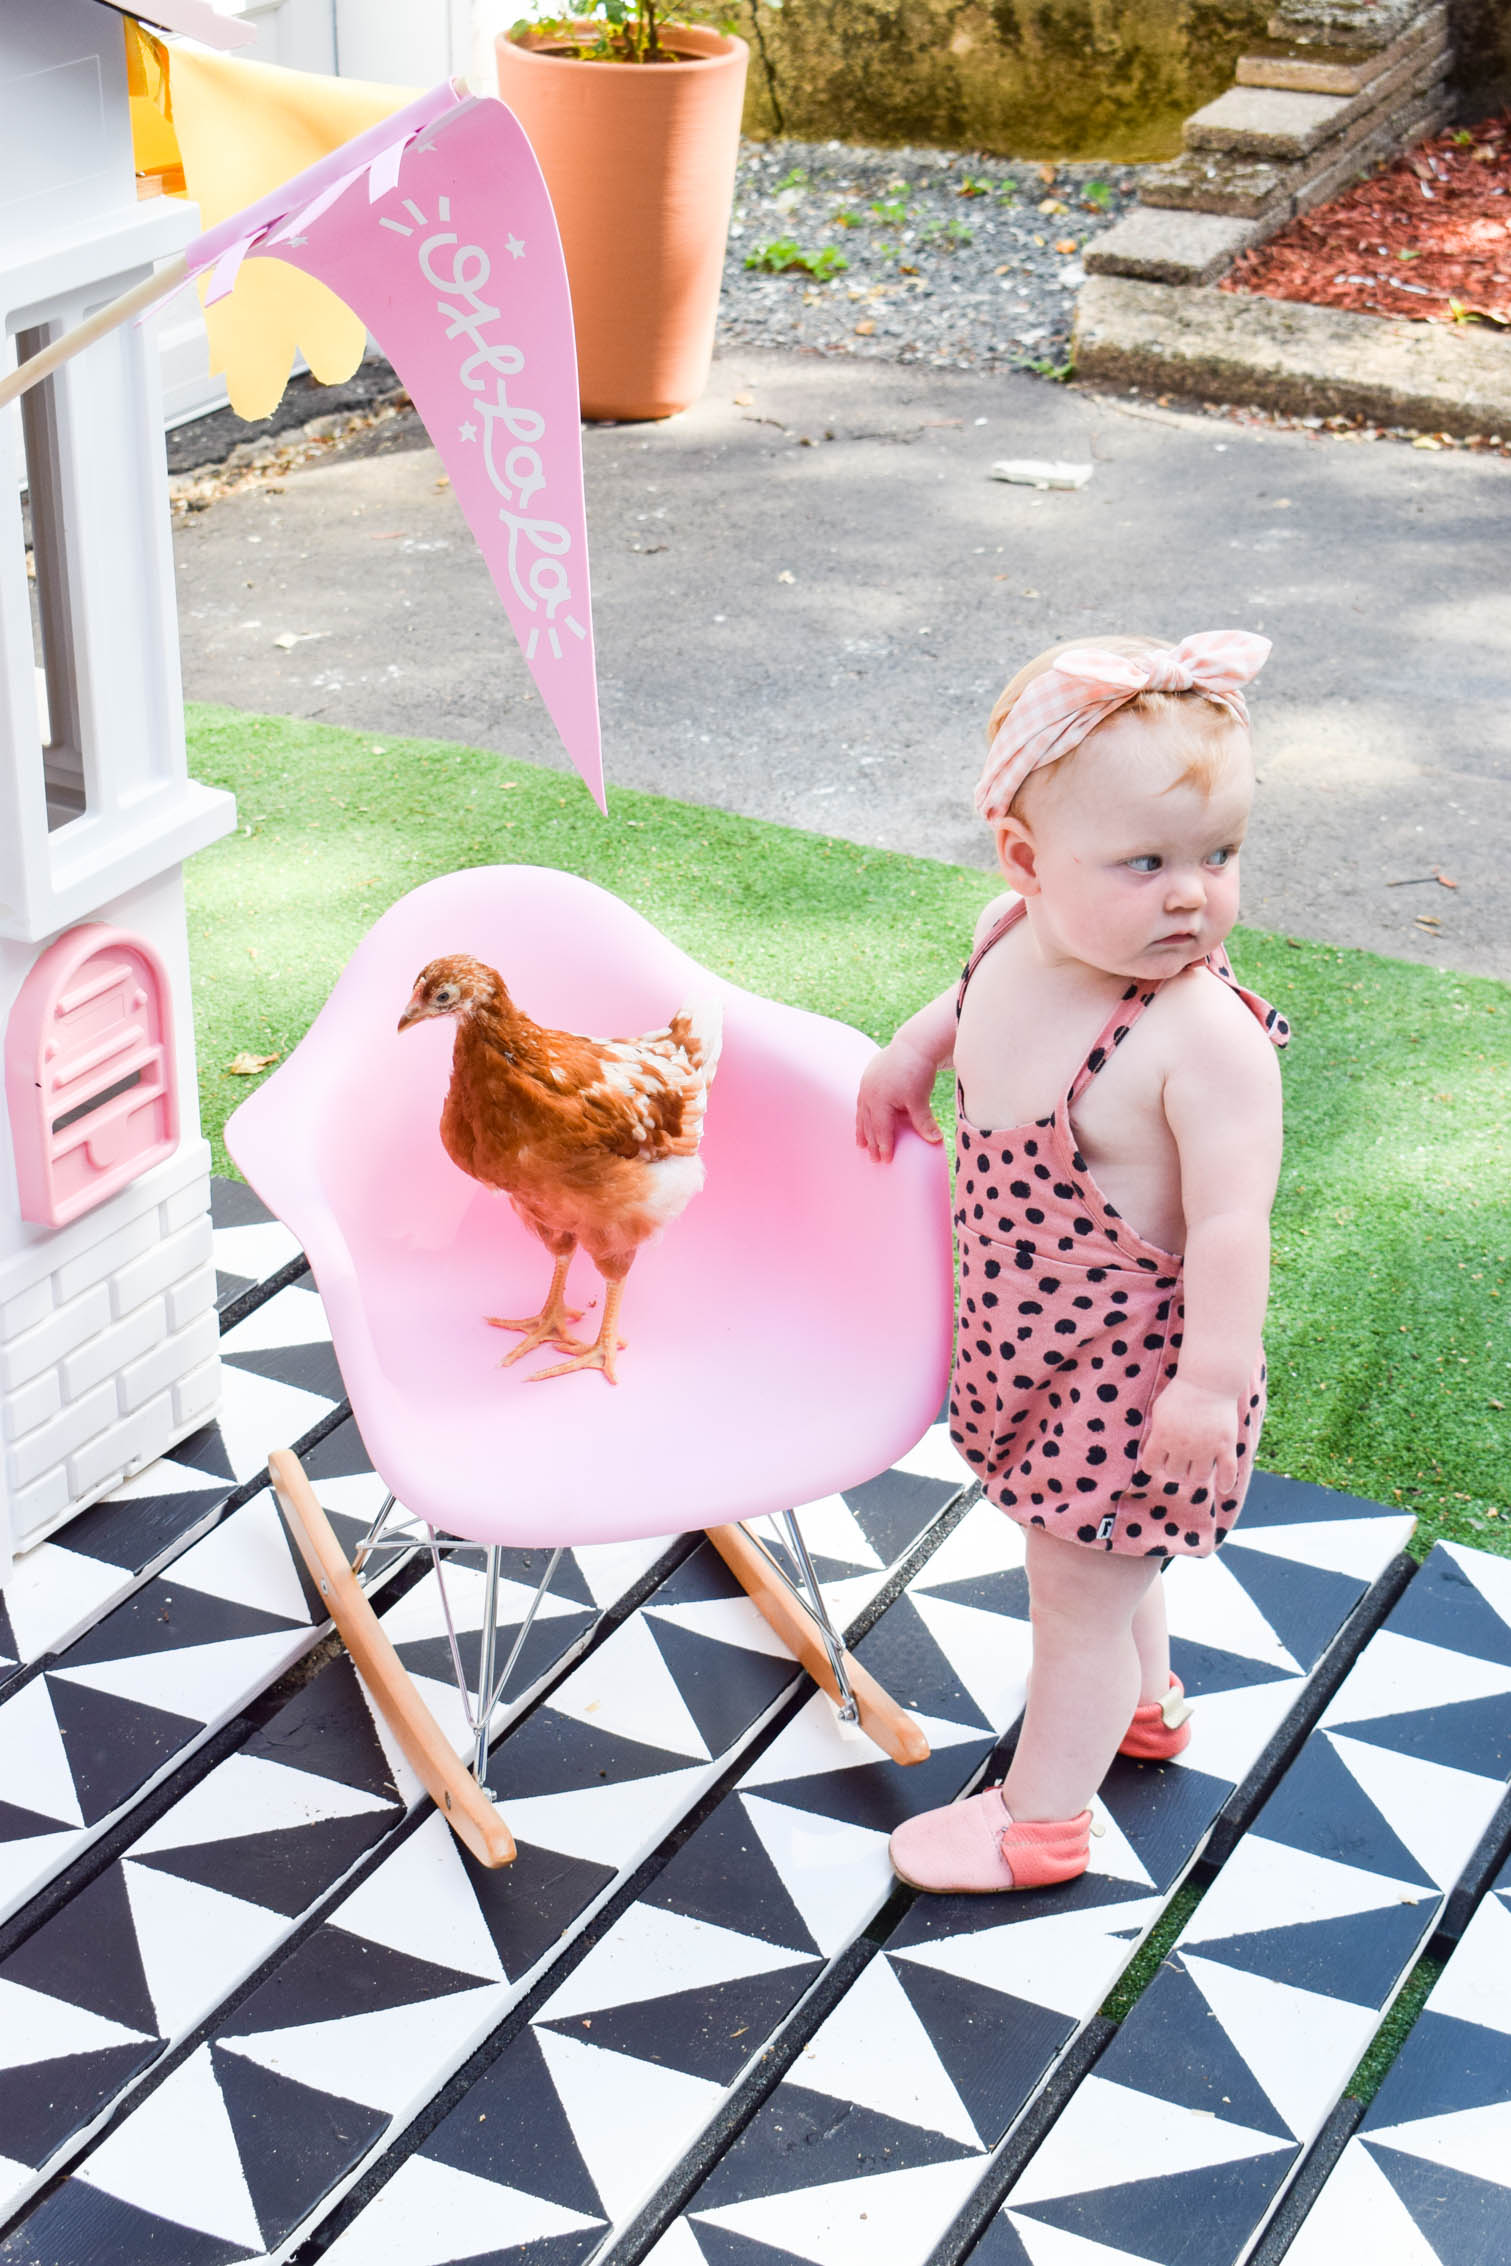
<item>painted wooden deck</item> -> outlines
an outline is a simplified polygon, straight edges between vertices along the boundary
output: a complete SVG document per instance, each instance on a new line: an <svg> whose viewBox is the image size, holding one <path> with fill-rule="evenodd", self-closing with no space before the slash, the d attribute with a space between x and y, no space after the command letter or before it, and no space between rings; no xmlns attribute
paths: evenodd
<svg viewBox="0 0 1511 2266"><path fill-rule="evenodd" d="M354 1540L383 1496L346 1409L320 1302L292 1241L239 1186L216 1193L227 1391L220 1420L23 1562L0 1623L0 2266L205 2266L327 2258L336 2266L791 2266L1273 2266L1368 2254L1373 2266L1477 2266L1511 2252L1511 1868L1492 1882L1511 1835L1511 1564L1442 1544L1413 1570L1406 1514L1264 1474L1219 1559L1177 1562L1166 1577L1177 1667L1198 1705L1192 1747L1172 1766L1114 1765L1091 1873L1065 1888L1011 1899L915 1899L891 1879L885 1838L900 1817L998 1775L1021 1705L1028 1630L1018 1530L973 1495L940 1427L893 1471L803 1513L825 1590L864 1662L928 1723L933 1759L905 1772L840 1727L706 1545L688 1537L571 1552L526 1649L489 1775L521 1848L504 1872L476 1868L436 1816L338 1653L307 1669L327 1629L261 1476L269 1447L296 1444L340 1533ZM435 1581L419 1555L384 1568L373 1602L461 1749ZM1417 1958L1464 1935L1367 2117L1340 2096ZM1116 2029L1098 2009L1188 1875L1207 1888L1153 1981ZM539 1567L511 1553L505 1597L520 1617ZM481 1582L463 1580L462 1648L476 1651Z"/></svg>

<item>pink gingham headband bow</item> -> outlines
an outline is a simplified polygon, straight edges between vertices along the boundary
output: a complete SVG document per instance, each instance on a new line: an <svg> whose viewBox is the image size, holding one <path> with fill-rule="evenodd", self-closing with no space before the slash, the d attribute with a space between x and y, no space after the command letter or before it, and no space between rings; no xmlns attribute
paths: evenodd
<svg viewBox="0 0 1511 2266"><path fill-rule="evenodd" d="M1269 639L1239 630L1193 634L1172 648L1128 654L1095 647L1068 649L1024 688L994 738L974 797L977 814L992 823L1005 817L1018 790L1031 772L1071 752L1103 721L1145 691L1200 692L1225 704L1241 724L1249 720L1240 686L1257 676L1272 648Z"/></svg>

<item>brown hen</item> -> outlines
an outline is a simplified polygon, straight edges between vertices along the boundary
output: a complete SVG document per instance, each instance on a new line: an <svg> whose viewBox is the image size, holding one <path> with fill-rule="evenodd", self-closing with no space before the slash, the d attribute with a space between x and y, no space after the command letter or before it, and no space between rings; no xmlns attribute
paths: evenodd
<svg viewBox="0 0 1511 2266"><path fill-rule="evenodd" d="M439 1128L451 1160L472 1177L507 1194L515 1211L556 1260L550 1290L540 1314L520 1320L487 1317L494 1326L524 1333L505 1365L547 1343L571 1357L535 1374L531 1382L595 1367L616 1384L617 1319L625 1278L639 1248L679 1215L702 1186L706 1172L699 1153L707 1096L720 1052L721 1010L709 1002L681 1010L665 1028L632 1039L602 1040L538 1026L516 1006L498 973L473 957L454 955L432 960L421 972L397 1028L431 1017L456 1016L451 1080ZM582 1313L565 1306L566 1275L577 1246L586 1249L606 1284L605 1308L597 1340L589 1346L567 1329Z"/></svg>

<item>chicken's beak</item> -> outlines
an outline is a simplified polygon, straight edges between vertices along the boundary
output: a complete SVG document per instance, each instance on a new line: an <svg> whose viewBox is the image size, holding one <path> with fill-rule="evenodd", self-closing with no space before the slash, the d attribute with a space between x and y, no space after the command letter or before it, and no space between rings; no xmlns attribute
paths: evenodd
<svg viewBox="0 0 1511 2266"><path fill-rule="evenodd" d="M425 1002L422 987L417 985L405 1009L398 1020L397 1029L400 1033L418 1020L425 1018L429 1011Z"/></svg>

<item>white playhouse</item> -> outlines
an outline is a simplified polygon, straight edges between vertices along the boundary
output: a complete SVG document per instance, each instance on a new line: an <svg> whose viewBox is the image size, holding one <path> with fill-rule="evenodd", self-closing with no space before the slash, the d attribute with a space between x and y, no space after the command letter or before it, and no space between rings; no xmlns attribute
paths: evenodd
<svg viewBox="0 0 1511 2266"><path fill-rule="evenodd" d="M6 1067L0 1121L0 1585L12 1559L203 1423L216 1408L219 1373L209 1210L209 1151L199 1127L181 863L232 827L234 803L187 777L157 346L149 330L126 323L0 414L0 447L10 501L0 533L0 1019ZM148 274L195 233L196 209L178 198L137 199L121 17L101 0L6 0L0 15L0 369L8 369ZM144 15L206 27L202 0L143 8Z"/></svg>

